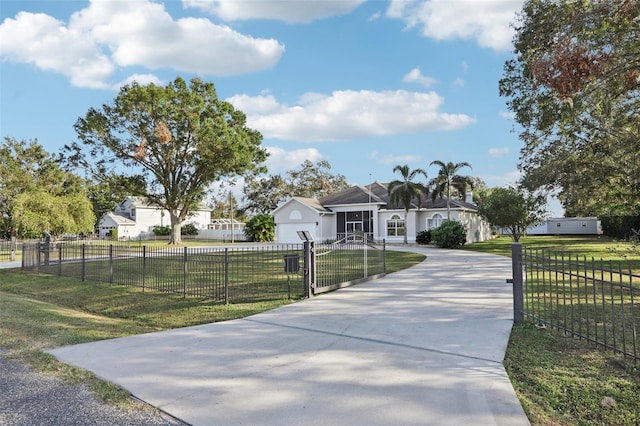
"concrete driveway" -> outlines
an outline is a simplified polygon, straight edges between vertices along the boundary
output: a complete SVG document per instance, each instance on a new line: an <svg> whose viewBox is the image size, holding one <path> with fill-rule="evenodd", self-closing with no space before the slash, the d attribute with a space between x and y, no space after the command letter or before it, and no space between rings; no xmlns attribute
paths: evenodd
<svg viewBox="0 0 640 426"><path fill-rule="evenodd" d="M124 387L138 398L190 424L197 425L502 425L514 426L529 424L502 364L512 323L511 285L504 281L511 275L509 258L469 252L418 248L429 257L417 266L371 282L344 289L243 319L59 348L49 351L62 361L91 371L100 377Z"/></svg>

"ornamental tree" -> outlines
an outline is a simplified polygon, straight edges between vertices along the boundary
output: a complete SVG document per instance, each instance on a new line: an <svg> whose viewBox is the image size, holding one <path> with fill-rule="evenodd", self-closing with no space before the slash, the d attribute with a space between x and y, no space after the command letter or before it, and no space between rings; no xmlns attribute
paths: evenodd
<svg viewBox="0 0 640 426"><path fill-rule="evenodd" d="M394 206L400 206L404 208L404 215L405 227L407 222L408 213L413 204L413 200L417 200L416 205L419 209L421 205L422 196L427 196L429 191L425 185L413 181L417 176L421 175L427 177L426 172L422 169L410 170L409 165L396 165L392 171L400 173L402 180L394 180L389 183L388 188L388 194L390 199L390 203ZM405 229L404 236L404 244L407 244L407 234Z"/></svg>
<svg viewBox="0 0 640 426"><path fill-rule="evenodd" d="M147 184L145 196L147 201L169 211L172 230L170 244L181 244L181 224L202 201L210 184L218 180L261 170L268 153L261 147L262 136L259 132L246 127L246 115L228 102L218 99L214 84L195 78L188 83L179 77L165 86L132 84L124 86L112 103L97 109L92 108L76 122L75 129L83 146L81 163L103 172L118 163L124 175L143 176Z"/></svg>
<svg viewBox="0 0 640 426"><path fill-rule="evenodd" d="M454 194L461 198L465 196L465 191L468 186L472 187L474 180L470 177L457 174L460 169L464 167L471 167L470 163L464 162L455 163L451 162L445 163L439 160L434 160L429 165L436 165L440 168L437 176L430 181L430 185L433 187L432 194L433 201L439 196L441 197L446 196L447 215L447 219L451 219L450 212L450 203L451 199Z"/></svg>
<svg viewBox="0 0 640 426"><path fill-rule="evenodd" d="M0 239L16 233L20 237L38 237L42 231L48 231L55 235L66 233L93 232L95 218L88 200L85 182L79 177L62 169L56 159L43 148L36 140L27 141L6 137L0 143Z"/></svg>
<svg viewBox="0 0 640 426"><path fill-rule="evenodd" d="M482 216L492 225L501 228L508 229L514 242L518 242L521 237L524 236L528 227L539 223L543 220L545 213L545 201L543 197L526 194L522 189L511 187L506 188L494 188L488 191L487 195L483 197L480 203L478 213Z"/></svg>

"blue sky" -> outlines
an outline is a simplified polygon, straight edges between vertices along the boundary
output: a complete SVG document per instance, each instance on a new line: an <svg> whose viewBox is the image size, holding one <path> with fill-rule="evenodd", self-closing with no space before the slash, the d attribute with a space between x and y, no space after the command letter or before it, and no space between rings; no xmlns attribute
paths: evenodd
<svg viewBox="0 0 640 426"><path fill-rule="evenodd" d="M73 124L91 108L110 102L122 85L133 80L163 84L180 75L187 79L196 76L215 83L220 98L228 100L247 114L249 126L263 132L263 145L271 154L267 163L271 175L297 167L305 160L328 160L333 174L344 174L350 184L367 184L369 180L390 181L400 176L392 171L399 163L426 170L430 178L438 174L432 160L467 162L473 166L463 172L483 179L489 187L513 184L519 177L517 166L520 145L504 100L498 96L498 84L505 60L511 57L512 21L523 0L418 0L414 1L304 0L184 0L0 1L1 135L29 140L36 139L50 152L56 152L66 143L76 140Z"/></svg>

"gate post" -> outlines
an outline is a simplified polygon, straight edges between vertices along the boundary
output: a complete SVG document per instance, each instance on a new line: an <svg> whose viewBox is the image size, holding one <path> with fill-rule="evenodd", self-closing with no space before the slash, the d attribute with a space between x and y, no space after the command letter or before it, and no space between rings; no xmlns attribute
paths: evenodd
<svg viewBox="0 0 640 426"><path fill-rule="evenodd" d="M304 252L303 257L303 273L304 297L310 298L313 294L313 290L315 283L315 263L314 242L308 240L303 242L303 248Z"/></svg>
<svg viewBox="0 0 640 426"><path fill-rule="evenodd" d="M512 243L512 267L513 299L514 319L514 323L519 324L524 323L524 308L523 279L523 253L522 244L518 243Z"/></svg>

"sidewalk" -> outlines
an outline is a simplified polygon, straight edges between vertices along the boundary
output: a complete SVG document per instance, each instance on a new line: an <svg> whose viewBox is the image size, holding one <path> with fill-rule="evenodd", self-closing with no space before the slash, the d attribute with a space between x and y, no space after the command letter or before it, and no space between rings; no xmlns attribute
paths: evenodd
<svg viewBox="0 0 640 426"><path fill-rule="evenodd" d="M0 269L4 269L21 268L22 264L21 265L21 261L8 261L4 262L0 262Z"/></svg>
<svg viewBox="0 0 640 426"><path fill-rule="evenodd" d="M49 352L63 361L86 369L129 390L133 395L192 425L506 425L529 425L502 364L512 322L511 286L504 281L511 276L509 258L461 251L416 248L411 250L427 253L428 259L415 267L375 280L243 319L59 348Z"/></svg>

